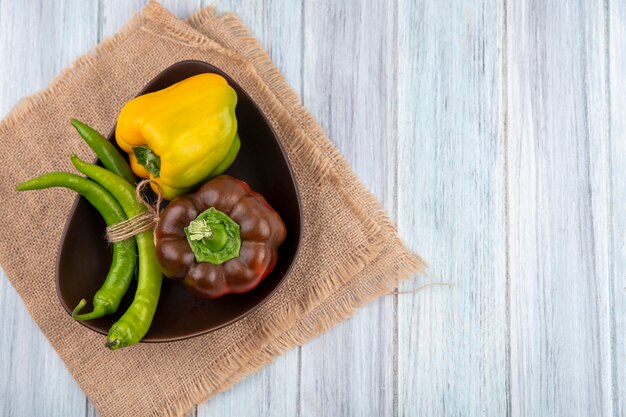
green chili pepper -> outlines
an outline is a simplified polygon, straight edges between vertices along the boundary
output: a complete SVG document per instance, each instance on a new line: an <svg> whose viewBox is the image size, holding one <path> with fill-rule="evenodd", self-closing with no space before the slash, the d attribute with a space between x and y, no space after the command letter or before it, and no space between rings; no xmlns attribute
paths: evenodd
<svg viewBox="0 0 626 417"><path fill-rule="evenodd" d="M159 298L162 280L162 275L156 257L152 229L140 233L136 236L139 258L139 268L137 290L132 304L124 314L109 330L106 346L113 350L134 344L140 341L147 332L151 324ZM116 198L129 218L144 212L146 208L136 200L134 188L121 177L101 167L82 161L74 154L70 159L77 170L100 184Z"/></svg>
<svg viewBox="0 0 626 417"><path fill-rule="evenodd" d="M132 172L128 163L114 145L110 142L101 134L89 126L76 119L72 119L71 123L76 129L80 135L96 154L104 167L122 177L131 184L136 184L136 177Z"/></svg>
<svg viewBox="0 0 626 417"><path fill-rule="evenodd" d="M80 315L76 314L86 305L86 300L82 299L71 315L76 319L81 320L87 320L113 314L117 311L121 300L128 288L134 272L136 259L136 247L134 239L129 239L113 244L113 253L111 266L103 285L95 294L93 300L94 308L92 312ZM36 190L54 187L63 187L75 191L87 199L101 214L107 225L118 223L126 219L125 213L113 196L97 183L74 174L62 172L53 172L32 179L21 184L16 187L18 191Z"/></svg>

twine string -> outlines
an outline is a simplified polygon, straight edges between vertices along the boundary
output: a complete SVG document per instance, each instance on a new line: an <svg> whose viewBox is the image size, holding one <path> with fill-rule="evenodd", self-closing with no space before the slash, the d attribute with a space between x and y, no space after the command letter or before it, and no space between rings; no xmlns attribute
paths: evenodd
<svg viewBox="0 0 626 417"><path fill-rule="evenodd" d="M106 230L107 240L111 243L119 242L130 238L142 232L153 228L158 222L160 218L160 208L163 198L161 189L159 185L155 180L147 179L138 183L135 192L136 200L148 210L121 222L108 226ZM153 206L145 197L143 191L149 184L154 184L157 190L157 201Z"/></svg>
<svg viewBox="0 0 626 417"><path fill-rule="evenodd" d="M392 295L410 294L413 293L435 286L444 286L451 287L454 285L453 284L446 282L431 282L414 289L403 291L397 290L397 289L390 293Z"/></svg>

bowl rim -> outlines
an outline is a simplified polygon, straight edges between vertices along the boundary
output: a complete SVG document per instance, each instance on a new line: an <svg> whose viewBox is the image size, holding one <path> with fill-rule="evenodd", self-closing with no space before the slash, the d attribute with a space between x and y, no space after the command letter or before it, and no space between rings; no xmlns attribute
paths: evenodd
<svg viewBox="0 0 626 417"><path fill-rule="evenodd" d="M157 339L143 339L138 343L163 343L184 340L210 333L230 325L254 312L268 301L285 282L297 261L301 247L304 233L304 219L301 195L298 182L282 142L265 114L258 105L239 83L234 80L231 76L219 68L207 62L198 60L181 60L167 67L161 71L149 81L145 85L134 98L145 94L147 89L165 73L174 70L178 67L191 64L202 66L217 74L225 77L229 84L233 83L247 98L264 120L274 138L283 157L287 164L288 171L294 185L300 223L294 255L290 264L273 289L254 306L220 325L190 333L183 336L161 337ZM60 266L61 254L68 231L71 219L74 215L81 197L80 195L76 195L67 217L57 248L55 266L55 283L57 299L71 317L73 308L67 305L61 292L60 285ZM90 330L107 336L106 332L88 325L88 321L74 320ZM111 143L115 136L116 123L106 137ZM100 160L96 157L92 163L96 163Z"/></svg>

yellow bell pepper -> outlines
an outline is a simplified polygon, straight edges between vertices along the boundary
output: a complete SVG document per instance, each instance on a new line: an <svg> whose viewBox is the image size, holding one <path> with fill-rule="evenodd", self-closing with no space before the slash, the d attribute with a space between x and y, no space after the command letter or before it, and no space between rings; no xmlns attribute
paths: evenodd
<svg viewBox="0 0 626 417"><path fill-rule="evenodd" d="M158 183L164 198L168 200L189 192L207 180L222 173L234 160L240 147L235 110L237 94L220 75L207 73L191 77L162 90L140 96L126 103L119 114L116 130L117 144L128 154L132 171L139 177L152 179Z"/></svg>

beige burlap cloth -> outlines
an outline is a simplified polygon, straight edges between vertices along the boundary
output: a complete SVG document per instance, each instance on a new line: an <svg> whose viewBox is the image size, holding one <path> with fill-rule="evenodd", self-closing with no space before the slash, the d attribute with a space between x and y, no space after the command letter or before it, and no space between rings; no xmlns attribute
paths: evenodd
<svg viewBox="0 0 626 417"><path fill-rule="evenodd" d="M235 15L218 16L211 7L200 11L186 22L180 20L156 3L150 3L118 33L66 69L47 89L22 101L0 125L0 211L0 263L34 319L102 417L181 415L268 363L282 353L313 338L350 316L357 307L391 291L397 282L422 269L423 262L404 248L391 221L373 196L362 186L348 165L255 40ZM103 347L103 337L74 322L57 301L54 280L56 254L61 233L75 195L60 188L33 193L16 193L15 185L36 175L53 170L73 171L68 157L72 152L89 159L94 156L73 130L68 120L75 116L104 132L109 132L123 103L132 98L145 84L167 66L185 59L201 60L217 66L234 78L258 103L282 141L296 175L302 197L304 216L304 236L299 257L288 279L266 304L245 318L221 330L188 340L162 344L140 344L114 352Z"/></svg>

